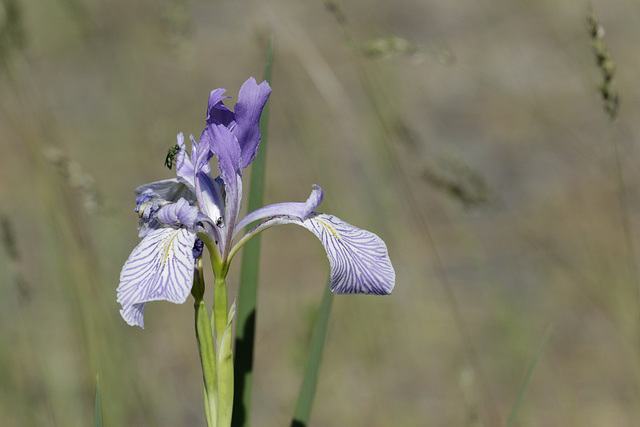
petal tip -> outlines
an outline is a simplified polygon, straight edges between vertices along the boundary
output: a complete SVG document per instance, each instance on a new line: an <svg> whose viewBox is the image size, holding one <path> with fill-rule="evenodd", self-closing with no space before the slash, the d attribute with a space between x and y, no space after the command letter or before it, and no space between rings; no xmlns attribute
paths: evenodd
<svg viewBox="0 0 640 427"><path fill-rule="evenodd" d="M134 304L130 306L124 307L120 310L120 314L127 324L131 326L137 326L144 330L144 314L145 304L144 303L140 304Z"/></svg>
<svg viewBox="0 0 640 427"><path fill-rule="evenodd" d="M332 292L340 294L362 294L389 295L395 286L395 271L391 263L386 245L380 237L373 233L353 226L332 215L316 213L304 220L302 224L316 235L321 241L326 251L331 267L330 285Z"/></svg>

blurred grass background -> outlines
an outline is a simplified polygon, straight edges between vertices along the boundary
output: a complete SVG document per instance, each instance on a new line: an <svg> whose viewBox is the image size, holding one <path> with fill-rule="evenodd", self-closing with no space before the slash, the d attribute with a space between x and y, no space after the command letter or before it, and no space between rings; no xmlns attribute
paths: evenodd
<svg viewBox="0 0 640 427"><path fill-rule="evenodd" d="M198 426L204 424L200 367L196 350L191 304L154 303L146 309L146 331L127 326L120 318L114 295L121 267L137 240L133 187L173 175L162 164L179 130L198 136L203 126L208 92L224 86L233 97L249 75L261 77L270 35L276 45L265 202L305 200L315 182L326 191L322 210L380 235L387 243L398 277L392 297L340 296L335 299L311 426L504 426L547 328L553 328L516 417L516 426L589 426L637 425L640 413L640 313L636 267L639 242L640 180L638 141L640 4L631 0L591 2L606 31L605 41L616 64L615 86L623 99L617 121L610 124L598 95L599 76L586 28L588 3L567 1L446 0L352 1L188 1L2 0L0 11L0 210L3 243L0 257L0 423L4 426L90 426L96 373L100 374L105 426ZM297 227L285 227L264 234L252 418L255 426L289 425L308 349L310 331L328 273L326 257L314 236ZM230 296L234 296L238 267L232 268Z"/></svg>

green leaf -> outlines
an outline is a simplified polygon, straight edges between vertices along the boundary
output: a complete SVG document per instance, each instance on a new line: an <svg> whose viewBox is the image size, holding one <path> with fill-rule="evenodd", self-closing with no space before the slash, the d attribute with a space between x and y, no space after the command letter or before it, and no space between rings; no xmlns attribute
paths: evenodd
<svg viewBox="0 0 640 427"><path fill-rule="evenodd" d="M330 312L333 300L333 295L328 284L325 288L317 319L314 327L309 357L305 371L297 402L291 427L305 427L308 423L317 386L318 373L321 362Z"/></svg>
<svg viewBox="0 0 640 427"><path fill-rule="evenodd" d="M94 427L103 427L103 416L102 409L101 396L99 380L99 375L97 375L96 378L95 400L94 419Z"/></svg>
<svg viewBox="0 0 640 427"><path fill-rule="evenodd" d="M529 368L521 386L515 403L507 422L506 427L512 426L515 421L516 415L522 403L526 389L527 389L532 377L535 368L552 332L552 325L549 325L539 345L533 360Z"/></svg>
<svg viewBox="0 0 640 427"><path fill-rule="evenodd" d="M234 373L235 393L232 426L250 426L251 390L255 333L256 307L261 236L258 235L245 244L242 258L240 283L237 301L237 317L235 347L235 368ZM259 151L252 164L250 187L248 201L248 211L251 212L263 206L263 199L266 164L266 151L268 135L268 122L270 101L267 101L262 113L260 123L261 140ZM271 83L273 59L273 39L269 43L267 59L264 75L264 80Z"/></svg>

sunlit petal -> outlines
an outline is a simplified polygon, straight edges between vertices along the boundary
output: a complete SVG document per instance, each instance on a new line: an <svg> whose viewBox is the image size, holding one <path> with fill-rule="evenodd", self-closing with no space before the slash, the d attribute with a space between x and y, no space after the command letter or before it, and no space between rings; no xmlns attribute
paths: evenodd
<svg viewBox="0 0 640 427"><path fill-rule="evenodd" d="M182 132L177 135L177 144L179 148L176 158L176 169L177 175L185 180L192 188L195 187L194 180L194 166L191 160L186 151L186 146Z"/></svg>
<svg viewBox="0 0 640 427"><path fill-rule="evenodd" d="M222 100L230 97L225 95L226 89L218 88L219 89L212 90L209 97L206 122L208 124L221 124L225 126L229 126L235 117L234 113L223 104Z"/></svg>
<svg viewBox="0 0 640 427"><path fill-rule="evenodd" d="M284 216L269 218L255 228L252 233L276 225L292 223L303 226L315 234L321 241L327 254L331 268L330 283L332 292L340 294L371 294L386 295L391 293L395 285L395 273L389 257L387 248L383 240L373 233L353 226L332 215L314 212L302 221L298 218Z"/></svg>
<svg viewBox="0 0 640 427"><path fill-rule="evenodd" d="M242 86L239 92L238 101L234 108L236 125L233 132L237 139L242 151L242 167L245 168L253 161L257 153L261 137L259 126L260 117L263 109L272 90L267 82L265 81L258 85L255 79L251 76Z"/></svg>
<svg viewBox="0 0 640 427"><path fill-rule="evenodd" d="M169 204L164 206L159 209L156 215L157 220L166 225L185 226L191 229L194 225L199 212L198 208L190 205L183 197L175 203Z"/></svg>
<svg viewBox="0 0 640 427"><path fill-rule="evenodd" d="M241 160L241 150L236 138L229 129L222 125L208 125L204 130L201 136L200 142L208 144L211 151L218 159L220 174L227 187L227 191L229 191L229 186L234 186L235 175L242 175Z"/></svg>
<svg viewBox="0 0 640 427"><path fill-rule="evenodd" d="M192 287L194 266L193 250L196 234L188 229L184 228L174 229L170 227L151 231L132 252L121 271L120 282L117 292L117 300L122 306L121 314L128 324L143 327L143 319L144 303L156 300L164 300L176 303L183 303L187 298Z"/></svg>
<svg viewBox="0 0 640 427"><path fill-rule="evenodd" d="M273 216L290 216L302 219L306 217L320 205L323 199L323 192L321 187L314 184L314 188L311 193L306 202L286 202L269 205L258 209L248 214L239 221L234 232L234 235L252 222L265 218Z"/></svg>
<svg viewBox="0 0 640 427"><path fill-rule="evenodd" d="M150 189L152 197L172 202L179 200L180 198L184 198L191 203L195 203L196 199L193 189L179 179L177 178L173 178L142 185L136 188L133 192L138 196Z"/></svg>
<svg viewBox="0 0 640 427"><path fill-rule="evenodd" d="M198 173L196 177L196 192L198 197L198 201L201 212L208 216L213 223L219 222L223 215L222 211L224 202L222 199L222 184L219 180L211 178L210 174Z"/></svg>
<svg viewBox="0 0 640 427"><path fill-rule="evenodd" d="M331 268L330 282L332 291L341 294L352 294L356 293L385 295L391 293L395 285L395 272L389 258L386 243L375 234L353 226L332 215L318 213L307 218L302 224L320 239L327 253Z"/></svg>
<svg viewBox="0 0 640 427"><path fill-rule="evenodd" d="M242 164L241 151L236 138L229 129L221 125L208 125L203 132L201 139L209 140L210 148L215 154L219 162L218 166L222 180L224 181L225 201L223 231L220 232L226 237L220 242L223 253L224 254L230 240L238 214L240 207L242 192Z"/></svg>
<svg viewBox="0 0 640 427"><path fill-rule="evenodd" d="M137 195L136 202L137 205L135 211L140 218L138 226L139 230L139 237L143 238L154 229L163 228L163 224L159 222L156 217L160 210L175 201L182 200L184 206L195 202L196 198L191 188L186 184L176 179L155 182L138 187L135 191ZM165 218L165 224L173 223L175 221ZM188 218L182 216L183 220ZM192 223L186 226L192 226Z"/></svg>

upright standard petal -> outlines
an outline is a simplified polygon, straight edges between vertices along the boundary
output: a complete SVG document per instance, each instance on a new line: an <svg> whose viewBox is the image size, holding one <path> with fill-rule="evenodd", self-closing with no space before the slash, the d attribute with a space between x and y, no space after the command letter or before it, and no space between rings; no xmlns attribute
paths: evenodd
<svg viewBox="0 0 640 427"><path fill-rule="evenodd" d="M200 141L200 145L207 144L212 152L218 159L220 175L227 186L232 186L235 179L235 175L242 175L241 160L241 149L236 138L229 129L222 125L208 125L203 132ZM226 188L227 193L230 188Z"/></svg>
<svg viewBox="0 0 640 427"><path fill-rule="evenodd" d="M204 144L202 144L202 141L196 142L194 138L191 134L190 138L192 145L192 160L194 165L194 169L196 174L201 173L210 173L210 164L209 162L213 155L206 140Z"/></svg>
<svg viewBox="0 0 640 427"><path fill-rule="evenodd" d="M177 144L179 148L176 158L176 171L178 176L182 178L193 188L195 188L194 179L195 172L193 163L189 157L186 150L186 146L182 132L177 135ZM193 149L193 142L192 144L192 151Z"/></svg>
<svg viewBox="0 0 640 427"><path fill-rule="evenodd" d="M230 247L233 232L240 208L242 193L242 165L241 150L236 138L229 129L222 125L209 125L203 132L201 139L208 141L211 150L215 154L219 161L218 166L220 172L220 176L224 183L225 196L223 229L220 234L224 236L220 243L220 247L223 258L227 255Z"/></svg>
<svg viewBox="0 0 640 427"><path fill-rule="evenodd" d="M117 300L122 306L121 315L128 324L144 327L143 314L146 301L164 300L176 303L184 303L189 295L193 283L194 265L194 256L193 249L196 238L196 233L186 228L163 228L151 231L133 251L125 263L120 276L120 283L117 290Z"/></svg>
<svg viewBox="0 0 640 427"><path fill-rule="evenodd" d="M391 293L395 285L395 272L391 263L386 245L376 234L353 226L332 215L314 212L304 219L288 216L279 216L267 219L252 231L261 231L272 226L291 223L303 226L315 234L323 244L329 260L331 269L330 280L330 285L332 292L340 294L370 294L387 295Z"/></svg>
<svg viewBox="0 0 640 427"><path fill-rule="evenodd" d="M255 79L251 76L242 86L239 92L238 101L234 107L236 127L232 130L237 139L242 151L242 167L245 168L251 163L257 154L259 144L261 137L259 129L259 123L262 111L272 90L268 83L265 81L258 85Z"/></svg>
<svg viewBox="0 0 640 427"><path fill-rule="evenodd" d="M209 220L214 224L221 224L223 220L223 210L224 206L223 195L223 189L220 180L211 178L210 174L201 172L196 175L196 191L201 212L208 216Z"/></svg>
<svg viewBox="0 0 640 427"><path fill-rule="evenodd" d="M235 118L234 112L229 109L223 104L222 100L230 97L225 95L226 89L218 88L219 89L212 90L209 97L206 122L208 124L221 124L228 127Z"/></svg>

